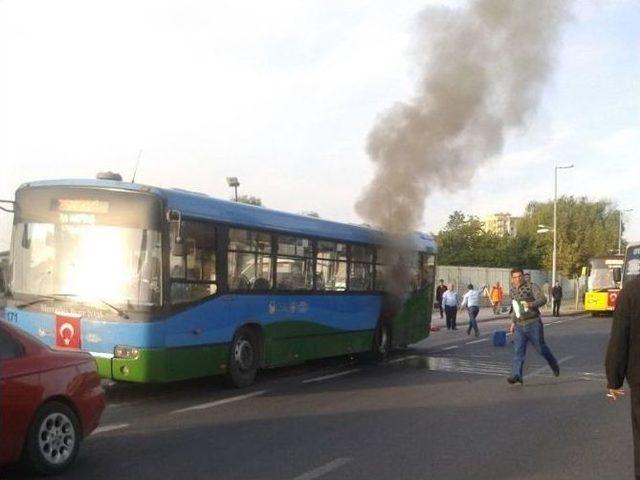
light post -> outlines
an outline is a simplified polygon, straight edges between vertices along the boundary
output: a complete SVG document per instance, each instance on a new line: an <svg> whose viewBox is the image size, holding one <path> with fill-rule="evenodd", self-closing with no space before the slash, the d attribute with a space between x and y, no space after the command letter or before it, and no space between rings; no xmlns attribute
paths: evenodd
<svg viewBox="0 0 640 480"><path fill-rule="evenodd" d="M237 188L238 188L240 184L237 177L227 177L227 181L228 185L229 186L234 188L235 195L235 199L236 203L238 201L237 192Z"/></svg>
<svg viewBox="0 0 640 480"><path fill-rule="evenodd" d="M554 200L553 223L553 242L552 265L552 278L551 285L555 287L556 277L556 261L557 239L557 173L559 169L569 169L575 166L572 164L567 166L556 166L554 169Z"/></svg>
<svg viewBox="0 0 640 480"><path fill-rule="evenodd" d="M621 253L621 245L622 225L622 219L623 213L630 212L634 210L632 209L627 209L623 210L619 210L619 221L618 250L618 255L622 254Z"/></svg>

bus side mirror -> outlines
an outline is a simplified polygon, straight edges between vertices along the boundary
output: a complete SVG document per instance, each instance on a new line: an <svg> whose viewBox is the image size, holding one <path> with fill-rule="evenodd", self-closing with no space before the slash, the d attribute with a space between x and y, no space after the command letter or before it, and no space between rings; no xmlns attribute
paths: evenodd
<svg viewBox="0 0 640 480"><path fill-rule="evenodd" d="M614 267L612 273L613 273L613 277L615 282L618 283L620 282L622 278L622 274L621 269L620 267Z"/></svg>
<svg viewBox="0 0 640 480"><path fill-rule="evenodd" d="M31 245L31 237L30 233L29 224L24 222L23 227L23 232L21 240L21 246L25 249L29 249Z"/></svg>

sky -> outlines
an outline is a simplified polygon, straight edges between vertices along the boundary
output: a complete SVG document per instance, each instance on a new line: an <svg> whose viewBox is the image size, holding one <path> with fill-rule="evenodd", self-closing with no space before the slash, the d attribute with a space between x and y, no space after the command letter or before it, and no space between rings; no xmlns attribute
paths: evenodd
<svg viewBox="0 0 640 480"><path fill-rule="evenodd" d="M239 193L259 197L267 207L292 212L314 211L328 220L361 223L353 207L375 172L365 150L367 136L380 117L396 103L411 99L420 77L416 49L418 17L430 4L465 9L466 1L368 0L180 1L0 0L0 199L13 199L16 188L28 181L59 178L94 178L97 172L111 170L131 181L138 157L137 183L192 190L227 199L233 196L225 177L239 177ZM528 202L553 200L554 167L573 164L575 168L558 171L558 194L612 200L624 213L627 240L640 240L640 163L636 157L640 151L640 4L634 0L575 0L558 44L552 72L537 110L524 127L509 134L503 151L480 166L472 180L455 191L438 190L426 199L420 230L438 233L455 209L481 217L498 211L520 216ZM12 215L0 211L0 251L9 248Z"/></svg>

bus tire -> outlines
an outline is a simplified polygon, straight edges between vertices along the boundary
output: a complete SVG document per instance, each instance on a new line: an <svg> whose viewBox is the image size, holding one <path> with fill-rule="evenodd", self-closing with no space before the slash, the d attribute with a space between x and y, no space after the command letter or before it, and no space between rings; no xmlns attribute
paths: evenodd
<svg viewBox="0 0 640 480"><path fill-rule="evenodd" d="M260 358L258 340L257 336L253 329L246 327L242 327L236 333L230 346L227 373L227 380L230 385L239 388L247 387L253 383L257 374Z"/></svg>
<svg viewBox="0 0 640 480"><path fill-rule="evenodd" d="M385 359L388 355L391 348L391 329L388 322L381 320L376 328L373 339L372 351L376 359Z"/></svg>

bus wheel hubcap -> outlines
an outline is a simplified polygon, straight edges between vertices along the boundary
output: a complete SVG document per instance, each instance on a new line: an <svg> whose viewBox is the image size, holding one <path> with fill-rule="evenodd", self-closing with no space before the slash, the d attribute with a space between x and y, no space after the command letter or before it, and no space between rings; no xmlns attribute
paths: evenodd
<svg viewBox="0 0 640 480"><path fill-rule="evenodd" d="M244 371L248 370L252 367L254 360L254 352L253 348L251 344L248 340L244 339L240 339L236 344L234 351L234 358L240 369Z"/></svg>

